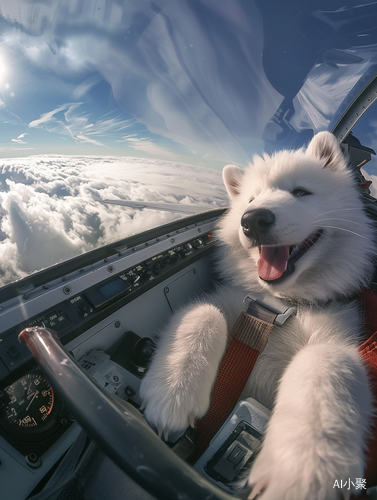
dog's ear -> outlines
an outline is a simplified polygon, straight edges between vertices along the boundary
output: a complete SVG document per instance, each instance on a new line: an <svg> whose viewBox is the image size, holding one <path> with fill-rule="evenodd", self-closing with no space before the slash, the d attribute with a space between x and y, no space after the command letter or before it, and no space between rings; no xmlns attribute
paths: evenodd
<svg viewBox="0 0 377 500"><path fill-rule="evenodd" d="M323 167L333 169L343 168L345 164L345 159L338 144L337 140L334 135L329 132L320 132L314 136L312 140L309 144L307 149L307 153L322 161L323 161Z"/></svg>
<svg viewBox="0 0 377 500"><path fill-rule="evenodd" d="M229 196L231 199L239 195L240 193L242 179L244 175L244 171L238 167L234 165L228 165L224 167L222 174L224 183Z"/></svg>

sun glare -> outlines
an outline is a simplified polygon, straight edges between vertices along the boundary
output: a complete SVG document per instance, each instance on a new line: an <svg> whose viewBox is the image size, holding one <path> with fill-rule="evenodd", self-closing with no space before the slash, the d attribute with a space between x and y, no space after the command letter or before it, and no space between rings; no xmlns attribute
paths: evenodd
<svg viewBox="0 0 377 500"><path fill-rule="evenodd" d="M0 86L4 85L5 81L6 83L6 78L9 76L8 65L6 60L2 53L1 55L0 53Z"/></svg>

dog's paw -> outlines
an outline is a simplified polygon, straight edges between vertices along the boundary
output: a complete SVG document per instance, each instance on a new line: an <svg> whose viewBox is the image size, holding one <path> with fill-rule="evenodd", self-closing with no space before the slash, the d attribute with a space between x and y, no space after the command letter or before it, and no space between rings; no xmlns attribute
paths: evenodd
<svg viewBox="0 0 377 500"><path fill-rule="evenodd" d="M275 456L262 450L256 460L249 477L249 485L251 489L249 500L317 500L326 498L326 500L338 499L337 492L333 490L334 480L330 481L326 486L326 479L320 484L316 473L313 469L311 478L302 472L305 466L300 458L295 464L288 458L284 457L284 453L279 457Z"/></svg>
<svg viewBox="0 0 377 500"><path fill-rule="evenodd" d="M294 464L276 456L272 453L262 450L259 454L253 465L248 481L251 492L249 496L249 500L306 500L309 498L307 495L310 485L303 482L300 472L297 468L297 464Z"/></svg>
<svg viewBox="0 0 377 500"><path fill-rule="evenodd" d="M339 455L334 449L332 455L329 449L330 443L315 442L308 436L301 435L300 439L296 441L286 442L284 448L276 439L276 442L266 439L263 447L253 465L248 482L251 489L249 500L339 500L339 498L350 498L351 494L357 492L351 481L355 482L357 477L362 477L362 467L363 459L355 456L353 463L344 455ZM342 489L338 488L340 483L346 483L346 479L350 478L350 484Z"/></svg>
<svg viewBox="0 0 377 500"><path fill-rule="evenodd" d="M144 415L150 425L156 429L159 435L165 439L168 439L169 434L176 431L182 431L190 426L194 426L196 419L202 417L206 412L208 408L210 399L210 394L206 391L196 390L191 386L189 391L185 385L186 384L174 383L166 378L160 377L155 377L152 373L148 373L142 383L140 394L143 401Z"/></svg>
<svg viewBox="0 0 377 500"><path fill-rule="evenodd" d="M195 423L195 419L204 416L209 406L211 389L216 376L218 365L225 349L227 336L227 325L224 317L217 307L210 304L194 304L181 312L176 314L170 324L163 333L147 373L141 384L140 393L145 409L145 416L149 423L162 435L166 438L170 432L180 431Z"/></svg>

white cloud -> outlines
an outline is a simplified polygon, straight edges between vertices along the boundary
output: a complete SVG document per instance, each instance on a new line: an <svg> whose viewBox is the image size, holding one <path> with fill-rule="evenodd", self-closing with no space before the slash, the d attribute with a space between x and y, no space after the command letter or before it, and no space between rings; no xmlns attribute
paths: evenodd
<svg viewBox="0 0 377 500"><path fill-rule="evenodd" d="M112 134L118 135L122 131L131 126L137 121L133 119L125 119L118 115L104 117L96 120L89 114L81 110L83 103L66 103L50 111L44 113L37 119L30 122L28 127L33 128L45 127L51 133L56 133L65 136L69 136L77 142L84 142L99 146L106 145L92 137L103 137L108 140Z"/></svg>
<svg viewBox="0 0 377 500"><path fill-rule="evenodd" d="M101 199L127 199L135 201L150 201L205 205L209 207L226 206L227 198L221 179L221 172L181 163L160 160L120 157L49 156L44 155L25 158L0 160L0 208L2 216L0 227L0 286L53 264L127 236L167 222L182 215L154 210L138 210L127 207L109 206L100 203Z"/></svg>
<svg viewBox="0 0 377 500"><path fill-rule="evenodd" d="M24 134L20 134L16 139L12 139L12 142L20 144L26 144L28 143L22 140L26 135L29 135L26 133L22 133Z"/></svg>
<svg viewBox="0 0 377 500"><path fill-rule="evenodd" d="M101 77L99 75L95 75L93 76L88 78L83 82L77 86L72 95L76 99L80 99L94 86L101 81Z"/></svg>
<svg viewBox="0 0 377 500"><path fill-rule="evenodd" d="M174 159L176 155L156 143L152 140L144 137L139 137L135 134L131 134L133 135L123 136L121 141L126 143L128 147L138 151L142 151L154 157L161 157L169 159Z"/></svg>
<svg viewBox="0 0 377 500"><path fill-rule="evenodd" d="M65 104L49 112L43 113L40 117L39 119L33 120L33 121L29 123L29 127L34 128L34 127L38 127L43 124L56 121L55 116L57 114L68 109L68 107L74 104Z"/></svg>
<svg viewBox="0 0 377 500"><path fill-rule="evenodd" d="M95 140L88 137L86 137L80 134L79 134L75 137L79 140L85 142L87 142L94 145L101 146L106 146L100 142Z"/></svg>

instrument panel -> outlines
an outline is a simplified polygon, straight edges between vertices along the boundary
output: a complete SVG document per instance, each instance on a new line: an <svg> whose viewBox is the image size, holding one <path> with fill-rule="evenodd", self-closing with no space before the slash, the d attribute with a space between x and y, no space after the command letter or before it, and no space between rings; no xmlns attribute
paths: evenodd
<svg viewBox="0 0 377 500"><path fill-rule="evenodd" d="M0 307L0 324L6 325L13 309L13 317L17 319L16 308L24 312L26 319L0 332L0 435L24 456L29 466L36 468L35 462L48 450L73 422L74 418L59 400L49 382L37 368L33 358L25 343L18 342L18 335L25 327L42 326L56 331L63 344L81 343L87 331L95 330L99 324L141 295L161 283L164 292L164 281L180 272L186 277L185 268L193 265L199 259L213 251L215 240L212 233L214 218L181 230L182 235L167 235L165 239L161 237L143 243L137 248L128 249L128 258L121 249L116 257L107 259L98 265L99 271L81 269L73 280L64 277L60 293L49 283L24 294L18 301L26 303L24 307L7 307L3 302ZM121 359L114 357L119 374L125 368L126 391L124 397L131 397L126 390L133 393L140 374L125 364L123 357L132 356L133 344L128 342L130 337L129 332L126 336L128 344L122 350ZM31 307L32 303L49 305L45 310ZM78 281L92 286L76 287ZM171 307L169 300L163 299ZM30 313L33 309L37 314Z"/></svg>
<svg viewBox="0 0 377 500"><path fill-rule="evenodd" d="M153 256L104 280L75 295L68 283L64 288L64 294L69 297L61 301L51 308L27 320L22 322L0 334L0 380L12 380L12 374L16 375L33 359L31 354L24 343L19 343L17 334L25 328L35 326L42 326L55 330L64 344L69 342L102 319L182 268L188 265L212 247L214 242L211 232L206 233L189 241Z"/></svg>

